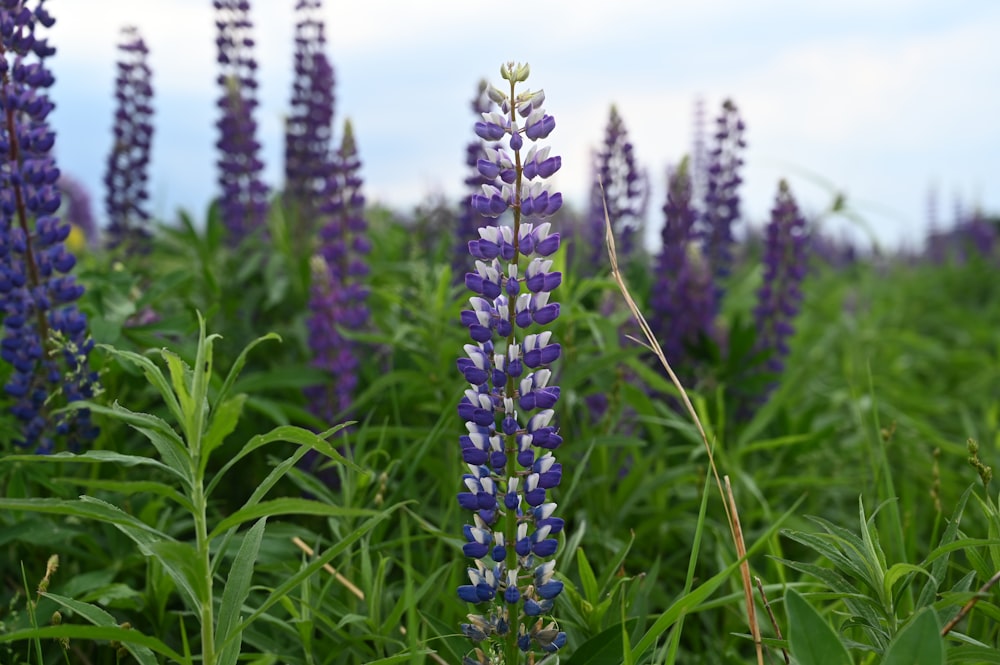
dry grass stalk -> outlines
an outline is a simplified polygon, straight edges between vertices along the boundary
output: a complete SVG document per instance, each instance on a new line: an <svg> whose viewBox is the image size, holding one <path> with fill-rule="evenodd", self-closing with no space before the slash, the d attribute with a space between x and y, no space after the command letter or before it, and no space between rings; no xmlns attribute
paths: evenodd
<svg viewBox="0 0 1000 665"><path fill-rule="evenodd" d="M613 231L608 212L606 198L604 202L605 224L605 239L607 245L612 275L622 294L628 307L646 339L646 346L654 353L677 389L686 410L691 417L703 441L713 476L723 504L733 540L739 557L744 557L745 553L735 503L730 501L731 493L727 493L716 466L711 445L700 419L680 381L670 366L653 332L632 297L619 268ZM745 595L748 599L748 617L752 634L757 645L757 660L759 665L763 665L763 655L760 645L760 632L752 602L753 594L750 579L748 562L744 560L741 567ZM603 183L600 183L604 198ZM641 340L634 340L642 345Z"/></svg>

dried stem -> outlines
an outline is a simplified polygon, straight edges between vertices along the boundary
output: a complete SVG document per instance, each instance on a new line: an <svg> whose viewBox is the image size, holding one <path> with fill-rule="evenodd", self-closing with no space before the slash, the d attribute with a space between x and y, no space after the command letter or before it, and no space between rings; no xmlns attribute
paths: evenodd
<svg viewBox="0 0 1000 665"><path fill-rule="evenodd" d="M730 501L714 460L712 448L700 419L680 381L670 366L652 330L632 297L619 268L615 241L605 198L604 202L605 222L605 237L613 276L631 312L648 343L646 345L657 357L680 394L681 400L692 419L703 441L711 469L724 507L732 538L740 557L745 556L735 503ZM745 595L752 599L748 565L745 560L741 565ZM755 640L759 643L759 631L754 616L750 615L751 630L756 632ZM763 656L758 644L758 664L763 665ZM599 182L603 195L603 184Z"/></svg>
<svg viewBox="0 0 1000 665"><path fill-rule="evenodd" d="M773 612L763 587L760 577L755 576L754 580L759 591L764 607L766 610L777 638L780 640L784 639L778 623ZM781 651L786 665L790 665L790 658L786 649L782 647Z"/></svg>
<svg viewBox="0 0 1000 665"><path fill-rule="evenodd" d="M968 614L979 600L983 598L990 589L1000 581L1000 570L992 576L960 610L957 615L944 626L941 632L941 636L944 637Z"/></svg>

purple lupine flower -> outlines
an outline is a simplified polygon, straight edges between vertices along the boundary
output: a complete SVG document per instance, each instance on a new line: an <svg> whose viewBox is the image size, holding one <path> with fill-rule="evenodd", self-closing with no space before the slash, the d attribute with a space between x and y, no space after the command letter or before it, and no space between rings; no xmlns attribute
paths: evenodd
<svg viewBox="0 0 1000 665"><path fill-rule="evenodd" d="M251 36L250 0L212 0L216 13L218 61L221 69L217 79L222 92L217 104L223 114L216 124L219 130L219 138L216 145L219 151L220 214L224 226L227 230L230 244L235 245L249 234L264 231L266 224L268 190L261 178L263 163L259 156L261 146L257 139L257 125L253 115L257 105L257 65L252 53L254 42Z"/></svg>
<svg viewBox="0 0 1000 665"><path fill-rule="evenodd" d="M334 107L334 71L324 51L326 44L325 27L321 17L322 0L299 0L295 6L299 17L295 30L294 73L290 114L286 122L285 141L285 203L293 207L300 222L302 237L311 237L318 226L318 212L323 200L330 194L326 189L330 181Z"/></svg>
<svg viewBox="0 0 1000 665"><path fill-rule="evenodd" d="M150 248L149 215L146 208L148 197L148 170L153 132L151 70L147 62L148 50L137 28L130 26L122 29L122 41L118 46L120 57L115 85L116 107L113 130L114 141L108 157L104 182L106 190L105 205L109 222L106 230L108 247L115 248L121 246L126 253L146 253Z"/></svg>
<svg viewBox="0 0 1000 665"><path fill-rule="evenodd" d="M461 200L455 238L456 242L452 255L453 274L456 282L460 282L464 273L467 261L467 248L468 238L474 237L485 221L484 216L473 208L471 202L471 195L467 195ZM478 137L468 143L466 149L466 165L470 170L464 182L470 193L480 192L483 185L491 183L497 174L493 174L488 178L479 172L478 161L486 157L483 140ZM490 101L487 95L487 80L480 80L477 94L473 99L471 105L475 117L479 118L490 110Z"/></svg>
<svg viewBox="0 0 1000 665"><path fill-rule="evenodd" d="M716 129L713 146L709 154L705 185L704 211L700 233L703 238L706 258L712 271L715 282L716 312L720 306L724 291L723 282L729 275L732 261L733 225L740 217L739 185L743 182L740 174L743 164L742 155L746 145L743 136L745 126L734 103L729 99L723 103L721 115L716 119Z"/></svg>
<svg viewBox="0 0 1000 665"><path fill-rule="evenodd" d="M559 316L559 305L550 298L563 276L551 269L560 241L547 219L562 206L562 194L551 192L546 180L560 168L562 159L537 143L553 130L556 121L543 110L543 91L515 93L515 87L528 78L529 66L510 63L501 68L502 77L509 82L509 93L490 86L487 93L495 108L474 125L477 136L492 142L506 138L507 147L488 148L477 167L489 181L470 201L474 210L491 219L467 245L475 260L475 271L467 273L465 283L474 294L460 318L472 337L457 365L469 386L457 409L468 433L460 437L461 455L468 468L458 500L461 507L472 512L472 523L464 526L464 554L474 560L468 571L470 584L458 588L458 597L478 607L461 629L478 646L463 662L484 665L521 663L521 653L552 652L565 645L566 637L552 622L545 624L541 616L549 614L563 584L553 578L556 535L563 527L563 520L554 516L555 504L548 501L547 491L559 485L563 469L551 453L563 442L553 421L560 388L551 384L551 365L562 351L546 327ZM510 214L510 224L500 224L499 217Z"/></svg>
<svg viewBox="0 0 1000 665"><path fill-rule="evenodd" d="M310 387L306 392L312 413L328 423L348 413L357 383L358 349L342 332L358 331L365 326L368 319L367 298L368 290L364 282L368 272L366 257L370 250L364 213L364 199L361 192L360 163L352 127L348 120L345 125L341 146L334 157L334 182L330 184L331 197L320 210L327 220L320 233L318 254L313 257L310 308L311 314L308 320L309 342L313 355L313 366L329 372L329 380L323 385Z"/></svg>
<svg viewBox="0 0 1000 665"><path fill-rule="evenodd" d="M800 308L802 297L801 284L806 272L807 262L806 251L808 240L806 225L786 182L781 180L769 223L765 230L765 243L763 261L763 282L758 292L754 318L757 332L756 351L766 354L765 368L775 374L782 372L784 357L789 353L788 340L794 331L794 319Z"/></svg>
<svg viewBox="0 0 1000 665"><path fill-rule="evenodd" d="M660 343L668 363L681 375L685 374L682 368L687 348L700 338L711 336L714 317L714 295L709 271L700 255L695 233L698 214L693 205L692 175L686 157L678 168L668 173L667 184L667 199L663 209L665 220L661 235L662 247L655 261L654 281L650 297L650 325Z"/></svg>
<svg viewBox="0 0 1000 665"><path fill-rule="evenodd" d="M94 345L87 332L87 320L74 303L84 291L70 273L76 258L64 248L71 227L56 216L61 204L58 186L59 170L51 154L55 137L46 120L54 106L45 92L54 82L45 60L56 52L39 33L53 25L54 19L44 7L44 0L32 4L23 0L0 0L0 111L5 119L0 125L0 151L5 162L0 170L0 303L4 332L0 347L0 357L14 367L4 390L15 400L11 411L23 426L14 443L43 453L53 451L58 438L72 448L97 436L88 409L52 414L59 405L92 397L97 389L97 376L89 370L88 355Z"/></svg>
<svg viewBox="0 0 1000 665"><path fill-rule="evenodd" d="M589 214L585 229L586 259L591 266L601 266L607 262L604 249L605 227L605 207L616 237L618 255L621 263L626 263L640 244L647 196L646 179L636 165L633 146L628 137L628 133L616 107L611 106L603 144L595 159L593 181L591 186Z"/></svg>
<svg viewBox="0 0 1000 665"><path fill-rule="evenodd" d="M83 236L83 245L92 247L96 246L98 238L98 232L93 212L90 195L82 183L62 172L57 182L57 186L62 197L63 206L60 210L60 215L75 229Z"/></svg>

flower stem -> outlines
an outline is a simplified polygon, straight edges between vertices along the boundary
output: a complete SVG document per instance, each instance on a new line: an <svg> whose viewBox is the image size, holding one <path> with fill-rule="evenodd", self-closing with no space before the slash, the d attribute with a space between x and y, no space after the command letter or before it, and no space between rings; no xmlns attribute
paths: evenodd
<svg viewBox="0 0 1000 665"><path fill-rule="evenodd" d="M510 264L517 266L519 259L519 230L521 218L522 164L519 150L514 150L515 168L516 173L513 206L513 239L514 255ZM516 509L506 511L504 534L506 550L505 570L516 570L518 565L516 548L518 516ZM520 616L508 616L508 632L505 642L505 650L504 665L516 665L520 660L517 642ZM517 473L517 433L507 436L506 447L506 465L505 474L508 479L515 477ZM505 352L516 342L515 327L516 299L508 305L508 315L511 331L508 337ZM510 111L511 129L515 132L515 77L510 78ZM514 377L508 374L505 395L514 398L516 388Z"/></svg>

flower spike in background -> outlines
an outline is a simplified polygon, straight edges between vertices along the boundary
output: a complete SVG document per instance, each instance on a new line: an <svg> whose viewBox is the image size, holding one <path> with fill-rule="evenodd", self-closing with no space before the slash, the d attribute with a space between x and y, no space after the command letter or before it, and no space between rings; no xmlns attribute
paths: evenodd
<svg viewBox="0 0 1000 665"><path fill-rule="evenodd" d="M562 351L545 327L559 316L559 305L549 298L563 277L551 267L560 242L547 219L562 207L562 195L551 191L546 180L561 167L561 159L538 143L552 132L556 121L543 110L544 92L516 92L517 85L528 79L528 66L509 63L500 69L510 91L488 87L492 109L482 113L474 131L482 140L501 144L486 149L477 166L486 183L470 202L472 208L487 219L467 248L475 259L475 270L466 275L465 285L474 293L460 318L472 337L457 365L469 385L457 409L467 431L460 439L462 457L468 468L458 500L461 507L472 513L472 522L464 527L464 554L473 560L468 570L469 584L459 586L458 596L477 607L462 630L477 646L464 660L465 665L513 665L526 661L527 654L555 652L566 643L566 635L547 619L564 584L553 577L557 535L564 527L547 492L559 485L563 469L552 453L563 442L553 421L561 389L551 384L551 365Z"/></svg>
<svg viewBox="0 0 1000 665"><path fill-rule="evenodd" d="M257 64L253 56L254 41L251 36L250 0L214 0L213 5L216 11L218 60L220 72L217 80L222 91L218 104L222 114L217 123L219 138L216 145L219 151L220 210L222 222L228 233L230 245L238 245L246 235L263 230L266 225L268 189L261 178L264 165L259 156L261 146L257 138L257 124L253 116L257 106Z"/></svg>
<svg viewBox="0 0 1000 665"><path fill-rule="evenodd" d="M108 218L107 243L110 248L122 247L126 253L147 253L150 244L149 214L146 208L148 197L148 170L153 132L151 71L147 62L148 50L137 28L129 26L122 30L122 42L118 45L120 56L115 84L116 109L113 128L114 142L109 155L104 181L106 189L105 201Z"/></svg>

